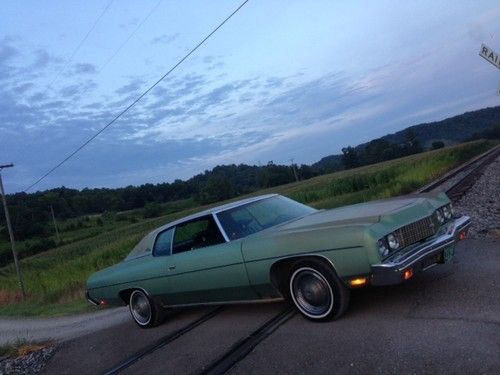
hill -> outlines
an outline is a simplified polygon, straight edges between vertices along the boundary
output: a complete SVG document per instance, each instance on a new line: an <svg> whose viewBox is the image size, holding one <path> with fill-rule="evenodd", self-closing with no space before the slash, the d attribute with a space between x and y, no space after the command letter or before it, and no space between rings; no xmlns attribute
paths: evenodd
<svg viewBox="0 0 500 375"><path fill-rule="evenodd" d="M386 148L390 145L403 145L408 142L410 138L418 141L419 145L422 149L431 149L433 142L443 142L444 145L451 145L464 142L470 140L482 138L499 138L500 126L500 106L497 106L468 112L442 120L433 122L414 125L401 130L353 147L352 149L358 153L362 153L371 146L385 147ZM312 167L326 172L331 172L345 168L343 154L334 154L325 157L312 165Z"/></svg>
<svg viewBox="0 0 500 375"><path fill-rule="evenodd" d="M498 106L469 112L439 121L415 125L394 133L381 137L383 139L391 143L401 144L405 142L408 131L412 131L422 144L429 146L432 141L440 140L446 143L460 143L476 137L500 124L500 106ZM362 147L367 144L357 146Z"/></svg>

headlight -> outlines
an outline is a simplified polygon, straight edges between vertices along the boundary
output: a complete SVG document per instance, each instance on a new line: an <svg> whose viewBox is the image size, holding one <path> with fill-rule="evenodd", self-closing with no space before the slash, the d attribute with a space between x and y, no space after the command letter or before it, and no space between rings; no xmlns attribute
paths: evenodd
<svg viewBox="0 0 500 375"><path fill-rule="evenodd" d="M398 240L396 236L392 233L387 236L387 241L390 249L394 250L398 249L400 245Z"/></svg>
<svg viewBox="0 0 500 375"><path fill-rule="evenodd" d="M452 216L451 207L450 207L447 205L442 208L443 214L445 219L447 220L451 219Z"/></svg>
<svg viewBox="0 0 500 375"><path fill-rule="evenodd" d="M436 211L436 215L438 220L440 224L443 224L445 220L445 218L441 210L442 209L437 209Z"/></svg>
<svg viewBox="0 0 500 375"><path fill-rule="evenodd" d="M378 240L379 252L382 257L386 257L389 253L389 249L388 246L387 241L385 238Z"/></svg>

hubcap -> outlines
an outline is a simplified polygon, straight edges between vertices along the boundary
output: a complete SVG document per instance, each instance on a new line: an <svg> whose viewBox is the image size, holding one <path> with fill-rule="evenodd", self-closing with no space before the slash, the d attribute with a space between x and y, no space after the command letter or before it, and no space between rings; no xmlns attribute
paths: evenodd
<svg viewBox="0 0 500 375"><path fill-rule="evenodd" d="M134 318L139 324L144 325L150 322L151 316L151 306L148 299L144 293L140 291L134 291L130 298L130 309L132 314Z"/></svg>
<svg viewBox="0 0 500 375"><path fill-rule="evenodd" d="M326 315L331 309L333 302L333 293L326 279L320 273L313 269L309 268L298 269L293 275L291 283L291 289L294 300L298 306L303 312L312 317L319 318Z"/></svg>

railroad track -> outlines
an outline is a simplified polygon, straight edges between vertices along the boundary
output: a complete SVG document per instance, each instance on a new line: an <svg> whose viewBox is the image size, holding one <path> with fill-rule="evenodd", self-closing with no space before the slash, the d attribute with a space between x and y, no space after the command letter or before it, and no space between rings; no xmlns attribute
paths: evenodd
<svg viewBox="0 0 500 375"><path fill-rule="evenodd" d="M267 321L246 337L244 337L231 346L227 351L197 372L198 374L209 375L215 375L224 374L236 364L248 355L258 344L271 334L283 324L296 314L296 310L290 306L280 312ZM158 340L152 344L133 354L104 373L104 375L113 375L118 374L132 365L156 351L166 346L197 327L218 315L225 307L221 306L212 310L190 323Z"/></svg>
<svg viewBox="0 0 500 375"><path fill-rule="evenodd" d="M211 363L202 370L198 372L201 375L217 375L224 374L245 357L262 341L282 325L295 315L296 311L294 307L289 307L279 313L269 320L248 336L239 341L235 344L225 353Z"/></svg>
<svg viewBox="0 0 500 375"><path fill-rule="evenodd" d="M484 153L464 164L449 172L440 178L418 190L417 193L422 193L441 190L446 193L452 202L457 202L474 184L482 174L486 167L500 155L500 145L499 145ZM442 189L438 189L444 185L449 185Z"/></svg>
<svg viewBox="0 0 500 375"><path fill-rule="evenodd" d="M112 375L117 374L129 367L141 359L149 355L155 351L167 345L207 321L211 319L225 308L222 306L214 309L190 323L158 340L152 344L137 352L104 373L106 375Z"/></svg>

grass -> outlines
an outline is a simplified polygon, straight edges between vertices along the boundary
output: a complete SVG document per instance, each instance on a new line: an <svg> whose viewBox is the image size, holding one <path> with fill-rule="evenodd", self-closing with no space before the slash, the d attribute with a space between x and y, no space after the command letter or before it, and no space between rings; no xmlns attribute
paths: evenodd
<svg viewBox="0 0 500 375"><path fill-rule="evenodd" d="M2 307L2 316L9 317L19 317L38 316L51 317L64 316L97 311L97 307L90 305L86 299L80 297L80 299L68 302L54 303L40 303L36 301L30 301L23 303L9 304Z"/></svg>
<svg viewBox="0 0 500 375"><path fill-rule="evenodd" d="M58 220L57 224L59 229L61 241L58 246L70 244L86 239L92 238L104 233L128 226L133 223L143 220L144 210L143 208L116 213L110 213L91 215L86 215L81 217L62 220ZM16 247L21 258L26 257L29 252L30 247L40 247L45 242L49 241L56 245L57 242L55 231L52 236L32 238L21 241L16 241ZM158 208L162 215L169 214L197 206L193 199L184 199L160 204L159 203ZM4 240L0 240L0 258L7 254L7 259L11 260L11 246L9 241ZM35 251L43 254L43 249ZM0 267L3 266L1 258L0 260ZM53 226L49 225L50 230L53 230Z"/></svg>
<svg viewBox="0 0 500 375"><path fill-rule="evenodd" d="M27 341L23 340L19 340L11 344L4 345L0 345L0 358L21 357L45 348L51 345L50 343L31 343Z"/></svg>
<svg viewBox="0 0 500 375"><path fill-rule="evenodd" d="M20 301L16 276L12 265L0 268L0 315L21 316L70 314L90 310L83 299L85 282L90 273L121 261L142 236L158 226L203 208L197 207L173 213L154 219L144 220L135 224L127 225L69 244L61 246L21 261L21 265L29 298L24 302ZM443 174L493 146L493 144L485 141L478 141L469 143L341 172L322 176L257 192L251 195L276 192L318 208L329 208L409 193L430 182Z"/></svg>

